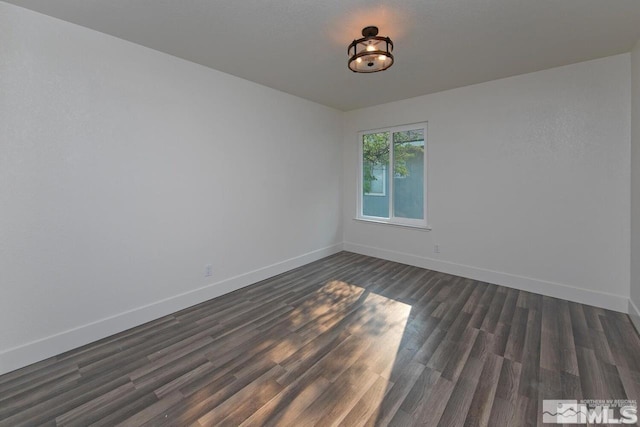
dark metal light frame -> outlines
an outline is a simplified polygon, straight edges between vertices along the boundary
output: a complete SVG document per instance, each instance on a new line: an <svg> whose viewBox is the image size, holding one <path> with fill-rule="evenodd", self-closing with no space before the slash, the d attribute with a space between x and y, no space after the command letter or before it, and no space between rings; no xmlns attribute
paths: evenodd
<svg viewBox="0 0 640 427"><path fill-rule="evenodd" d="M348 66L351 71L358 73L372 73L386 70L394 64L394 58L392 52L394 47L393 43L389 37L378 36L378 28L374 26L367 26L362 31L363 38L355 40L348 46L348 53L349 57Z"/></svg>

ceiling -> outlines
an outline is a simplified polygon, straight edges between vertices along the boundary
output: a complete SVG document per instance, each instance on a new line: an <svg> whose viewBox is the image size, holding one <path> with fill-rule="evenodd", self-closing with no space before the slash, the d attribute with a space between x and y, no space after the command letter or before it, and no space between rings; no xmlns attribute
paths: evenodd
<svg viewBox="0 0 640 427"><path fill-rule="evenodd" d="M295 95L342 110L348 110L368 106L629 51L640 38L640 0L393 0L387 1L343 0L10 0L8 2L106 33ZM347 67L346 47L367 24L380 27L380 35L391 37L395 44L395 65L387 71L373 74L354 74Z"/></svg>

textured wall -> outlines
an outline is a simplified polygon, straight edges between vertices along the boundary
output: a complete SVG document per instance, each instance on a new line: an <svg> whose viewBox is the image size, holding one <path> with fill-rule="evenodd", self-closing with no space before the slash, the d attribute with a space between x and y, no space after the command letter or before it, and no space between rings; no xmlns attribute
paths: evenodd
<svg viewBox="0 0 640 427"><path fill-rule="evenodd" d="M632 71L631 79L632 83L631 89L632 93L631 124L631 283L630 294L632 303L629 311L636 326L640 332L640 40L631 53Z"/></svg>
<svg viewBox="0 0 640 427"><path fill-rule="evenodd" d="M199 297L216 295L216 289L187 298L186 293L287 260L341 243L340 186L341 112L71 24L0 2L0 249L0 371L79 345L195 302ZM226 290L263 277L258 273L220 288ZM203 277L206 264L213 264L213 277ZM147 312L149 304L165 301Z"/></svg>
<svg viewBox="0 0 640 427"><path fill-rule="evenodd" d="M615 56L471 86L346 113L344 148L344 224L346 248L508 285L626 311L629 292L629 120L630 54ZM428 121L428 196L430 232L353 221L356 210L357 131L423 121ZM434 244L439 244L440 254L434 253Z"/></svg>

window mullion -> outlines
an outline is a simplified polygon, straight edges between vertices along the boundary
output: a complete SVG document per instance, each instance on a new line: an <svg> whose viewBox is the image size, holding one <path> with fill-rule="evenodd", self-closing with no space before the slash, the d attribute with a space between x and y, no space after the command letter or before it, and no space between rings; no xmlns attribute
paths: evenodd
<svg viewBox="0 0 640 427"><path fill-rule="evenodd" d="M390 221L394 219L395 215L393 211L393 204L394 190L393 192L394 182L393 178L394 170L394 161L393 138L393 132L390 130L388 133L389 142L388 140L389 148L389 155L388 176L389 184L388 182L389 190L389 215Z"/></svg>

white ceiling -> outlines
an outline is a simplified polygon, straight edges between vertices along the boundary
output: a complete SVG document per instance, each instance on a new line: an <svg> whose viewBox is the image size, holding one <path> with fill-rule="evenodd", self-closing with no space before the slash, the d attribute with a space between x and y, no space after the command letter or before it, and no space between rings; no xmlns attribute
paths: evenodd
<svg viewBox="0 0 640 427"><path fill-rule="evenodd" d="M358 108L629 51L640 37L640 0L392 0L388 1L342 0L9 0L9 2L100 31L292 94L343 110ZM395 65L385 72L365 75L352 73L347 67L346 47L367 24L380 27L380 35L390 36L395 44Z"/></svg>

